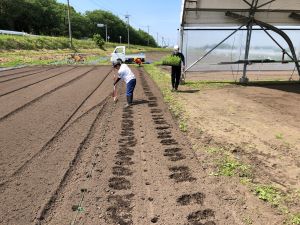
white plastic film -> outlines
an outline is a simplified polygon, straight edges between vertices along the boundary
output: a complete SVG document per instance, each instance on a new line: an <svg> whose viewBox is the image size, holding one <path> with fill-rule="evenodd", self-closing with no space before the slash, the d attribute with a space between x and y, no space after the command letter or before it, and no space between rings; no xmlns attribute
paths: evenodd
<svg viewBox="0 0 300 225"><path fill-rule="evenodd" d="M252 0L185 0L183 3L182 22L185 27L206 26L231 26L240 25L241 21L226 15L225 14L227 11L248 17L249 13L250 5L252 4ZM294 26L300 25L300 19L297 19L290 16L293 12L300 15L300 0L277 0L270 2L270 0L259 0L257 5L257 9L254 17L258 20L275 25L279 25Z"/></svg>

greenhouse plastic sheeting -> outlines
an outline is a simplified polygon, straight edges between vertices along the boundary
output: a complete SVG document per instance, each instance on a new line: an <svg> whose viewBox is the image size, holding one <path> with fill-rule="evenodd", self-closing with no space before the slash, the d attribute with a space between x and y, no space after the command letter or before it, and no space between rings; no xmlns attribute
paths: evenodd
<svg viewBox="0 0 300 225"><path fill-rule="evenodd" d="M225 15L227 11L249 17L249 10L250 6L245 1L241 0L183 0L182 5L182 26L186 27L221 26L234 26L242 24L240 21ZM294 26L300 25L300 20L290 17L291 13L296 13L300 15L300 0L276 0L268 4L267 4L257 10L254 17L258 20L275 25L279 25ZM258 0L258 7L266 3L270 2L270 0ZM252 0L247 0L247 2L252 2Z"/></svg>

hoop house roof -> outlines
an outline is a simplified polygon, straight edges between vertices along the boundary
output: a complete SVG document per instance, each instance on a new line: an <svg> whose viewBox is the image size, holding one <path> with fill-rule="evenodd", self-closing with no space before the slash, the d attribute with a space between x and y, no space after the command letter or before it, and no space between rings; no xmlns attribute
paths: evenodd
<svg viewBox="0 0 300 225"><path fill-rule="evenodd" d="M181 22L183 27L201 27L205 26L209 27L232 26L240 25L240 21L237 19L226 15L227 11L236 14L248 17L249 15L252 2L256 5L256 0L182 0L182 17ZM280 25L291 26L300 25L300 0L258 0L255 9L255 18L257 19L273 25Z"/></svg>

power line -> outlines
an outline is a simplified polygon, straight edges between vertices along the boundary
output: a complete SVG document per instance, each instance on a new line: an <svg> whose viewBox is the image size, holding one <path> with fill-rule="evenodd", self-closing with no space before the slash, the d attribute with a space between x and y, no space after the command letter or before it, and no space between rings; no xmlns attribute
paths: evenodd
<svg viewBox="0 0 300 225"><path fill-rule="evenodd" d="M123 12L118 11L113 8L112 8L105 3L103 2L101 2L101 5L98 1L94 0L89 0L93 3L99 7L101 7L103 10L108 11L114 14L115 15L116 15L120 18L126 14Z"/></svg>
<svg viewBox="0 0 300 225"><path fill-rule="evenodd" d="M148 38L147 36L148 40L148 47L150 43L150 36L149 38L150 32L149 34L150 30L150 26L148 25L147 24L148 32Z"/></svg>

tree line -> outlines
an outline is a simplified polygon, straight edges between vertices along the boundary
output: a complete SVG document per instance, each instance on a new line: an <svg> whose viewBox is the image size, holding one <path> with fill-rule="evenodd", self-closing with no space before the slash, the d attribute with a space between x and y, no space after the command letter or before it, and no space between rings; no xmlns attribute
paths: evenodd
<svg viewBox="0 0 300 225"><path fill-rule="evenodd" d="M0 0L0 29L7 30L21 31L37 35L60 36L68 36L68 22L67 11L68 9L66 4L59 3L55 0ZM127 24L118 17L108 11L100 10L88 11L84 13L77 12L73 7L70 7L70 11L72 24L72 36L79 39L88 38L92 38L94 34L100 34L105 39L106 35L105 28L101 28L97 27L97 24L107 24L108 34L112 42L120 42L120 35L123 43L127 43L128 41L127 32L128 28ZM148 45L148 40L150 46L157 46L155 39L150 35L142 30L129 26L130 38L130 43L138 45Z"/></svg>

